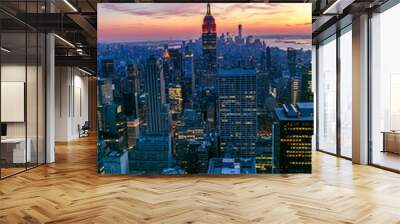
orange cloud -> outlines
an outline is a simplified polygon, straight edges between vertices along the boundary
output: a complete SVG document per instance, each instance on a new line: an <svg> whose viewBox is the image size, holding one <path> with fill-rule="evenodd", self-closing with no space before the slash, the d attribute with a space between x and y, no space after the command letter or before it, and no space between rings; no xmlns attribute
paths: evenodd
<svg viewBox="0 0 400 224"><path fill-rule="evenodd" d="M159 40L166 39L192 39L200 37L202 20L204 16L206 7L205 3L107 3L98 5L98 41L103 42L128 41ZM217 33L230 32L236 34L238 23L243 24L244 35L285 34L310 34L311 30L311 4L307 3L292 3L288 4L274 3L215 3L211 4L212 12L217 24Z"/></svg>

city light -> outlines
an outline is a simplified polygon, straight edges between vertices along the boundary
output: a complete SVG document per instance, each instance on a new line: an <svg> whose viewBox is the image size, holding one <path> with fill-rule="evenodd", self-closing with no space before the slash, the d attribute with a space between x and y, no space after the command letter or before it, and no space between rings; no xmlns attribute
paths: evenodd
<svg viewBox="0 0 400 224"><path fill-rule="evenodd" d="M109 24L114 23L122 11L131 10L128 21L121 21L120 28L131 24L127 30L130 40L118 40L119 32L99 32L98 55L98 107L97 111L98 125L98 173L141 174L245 174L268 173L311 173L311 140L313 132L313 94L309 85L311 78L311 45L310 36L278 34L274 36L260 35L261 30L268 34L269 29L263 28L275 23L265 18L257 18L258 30L254 29L255 21L246 19L254 16L255 9L266 10L264 3L250 5L215 3L211 4L197 3L183 6L177 11L170 11L173 5L136 4L123 5L99 5L99 30L106 29ZM163 23L171 18L175 21L161 28L153 24L154 20ZM287 11L291 6L283 4L280 14L287 17ZM182 36L180 32L196 30L195 36ZM284 21L292 27L308 25L297 25L297 21ZM189 26L182 26L190 17L196 17ZM236 13L221 12L221 8L226 8ZM310 8L304 7L303 14L311 13ZM228 23L235 30L224 31ZM105 36L113 41L103 42ZM147 40L143 41L139 38L146 36ZM141 15L135 15L139 8Z"/></svg>

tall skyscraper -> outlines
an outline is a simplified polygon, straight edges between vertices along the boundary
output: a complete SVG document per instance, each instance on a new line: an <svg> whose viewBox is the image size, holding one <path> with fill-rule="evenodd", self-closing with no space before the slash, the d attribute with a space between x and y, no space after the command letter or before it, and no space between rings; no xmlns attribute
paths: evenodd
<svg viewBox="0 0 400 224"><path fill-rule="evenodd" d="M194 76L194 56L192 52L188 50L186 50L184 54L184 75L185 79L187 79L192 80L192 79Z"/></svg>
<svg viewBox="0 0 400 224"><path fill-rule="evenodd" d="M186 80L191 83L191 93L192 101L193 103L193 99L195 92L196 88L195 84L196 82L194 68L194 56L192 52L187 49L186 50L184 56L184 75Z"/></svg>
<svg viewBox="0 0 400 224"><path fill-rule="evenodd" d="M269 88L268 73L264 72L260 72L258 73L257 74L257 102L258 112L265 112L266 106L266 98L268 95Z"/></svg>
<svg viewBox="0 0 400 224"><path fill-rule="evenodd" d="M115 68L113 60L109 59L104 59L106 60L102 60L102 68L101 66L102 70L102 77L111 77L115 75Z"/></svg>
<svg viewBox="0 0 400 224"><path fill-rule="evenodd" d="M172 164L172 146L171 137L167 135L161 134L142 134L139 139L135 150L131 150L129 154L129 164L131 172L136 173L162 173L164 169L171 168Z"/></svg>
<svg viewBox="0 0 400 224"><path fill-rule="evenodd" d="M127 70L128 75L125 82L125 86L123 95L124 101L124 107L126 116L134 118L138 118L138 106L139 84L139 72L135 64L128 64L128 72Z"/></svg>
<svg viewBox="0 0 400 224"><path fill-rule="evenodd" d="M169 106L170 104L171 113L176 114L181 113L183 110L183 90L181 85L179 84L171 84L168 88Z"/></svg>
<svg viewBox="0 0 400 224"><path fill-rule="evenodd" d="M215 78L217 71L217 61L216 42L217 36L216 29L216 25L214 17L211 14L210 4L208 2L207 7L207 11L206 15L203 20L202 29L202 37L203 59L203 63L205 75L204 80L204 85L209 88L213 88L215 85Z"/></svg>
<svg viewBox="0 0 400 224"><path fill-rule="evenodd" d="M289 77L287 80L285 91L281 92L281 94L279 98L280 102L284 103L285 104L297 104L295 103L299 102L300 96L300 79L295 77Z"/></svg>
<svg viewBox="0 0 400 224"><path fill-rule="evenodd" d="M144 78L144 85L146 97L146 113L147 133L164 133L168 134L170 127L170 119L169 108L166 103L165 90L165 86L163 74L162 66L159 60L156 57L152 56L147 60L144 70L145 71Z"/></svg>
<svg viewBox="0 0 400 224"><path fill-rule="evenodd" d="M177 49L169 49L169 54L172 67L172 75L171 73L172 78L172 82L177 83L178 83L183 80L184 71L183 70L183 56L181 51Z"/></svg>
<svg viewBox="0 0 400 224"><path fill-rule="evenodd" d="M206 145L205 136L205 130L201 122L200 113L194 110L190 109L185 109L181 120L177 126L175 130L175 153L177 162L180 166L183 169L190 173L192 172L196 172L196 169L203 167L201 172L206 173L206 168L208 165L208 153L207 149L202 147Z"/></svg>
<svg viewBox="0 0 400 224"><path fill-rule="evenodd" d="M98 79L98 89L99 87L98 96L98 105L97 109L98 117L98 135L103 139L107 139L112 141L116 140L121 143L123 140L126 144L125 134L126 136L126 124L123 111L124 107L123 103L119 97L115 97L121 95L119 91L115 90L115 73L113 60L103 60L102 65L103 71ZM123 144L117 144L121 147L115 147L116 150L122 150L126 148Z"/></svg>
<svg viewBox="0 0 400 224"><path fill-rule="evenodd" d="M243 32L242 25L243 24L239 24L238 27L238 34L239 35L235 36L235 40L236 44L240 44L240 45L244 44Z"/></svg>
<svg viewBox="0 0 400 224"><path fill-rule="evenodd" d="M217 89L217 94L218 98L217 103L217 127L219 132L221 153L225 156L240 157L254 157L255 155L256 140L257 136L257 121L256 80L257 78L255 69L231 69L227 70L220 70L218 74Z"/></svg>
<svg viewBox="0 0 400 224"><path fill-rule="evenodd" d="M168 46L166 43L164 46L163 56L162 54L163 66L163 73L164 81L167 83L171 83L173 82L172 71L173 66L172 64L171 57L169 51Z"/></svg>
<svg viewBox="0 0 400 224"><path fill-rule="evenodd" d="M291 78L290 81L290 91L289 89L290 95L290 102L291 104L295 104L299 101L300 95L300 80L297 78Z"/></svg>
<svg viewBox="0 0 400 224"><path fill-rule="evenodd" d="M98 130L97 134L99 143L98 146L98 172L105 173L126 173L127 169L126 165L128 160L127 153L128 146L127 135L127 123L125 119L123 99L121 96L122 95L119 89L115 89L115 85L117 84L114 64L113 60L103 60L101 63L102 69L99 75L98 82L98 103L97 108Z"/></svg>
<svg viewBox="0 0 400 224"><path fill-rule="evenodd" d="M289 72L291 77L294 77L296 74L296 50L293 48L289 47L288 49L287 47L287 56L288 66Z"/></svg>
<svg viewBox="0 0 400 224"><path fill-rule="evenodd" d="M171 116L169 110L169 106L166 102L164 77L163 76L163 66L161 61L152 55L147 61L144 67L144 92L146 96L146 118L147 128L146 133L141 133L136 146L135 150L131 150L129 156L129 163L131 172L138 173L162 173L164 169L168 169L171 168L172 162L172 145L170 128L171 126Z"/></svg>
<svg viewBox="0 0 400 224"><path fill-rule="evenodd" d="M128 76L125 82L125 87L123 96L124 104L124 109L127 121L128 137L128 147L130 148L136 145L136 141L139 136L139 90L140 86L139 81L139 72L136 65L132 64L128 64L127 72Z"/></svg>
<svg viewBox="0 0 400 224"><path fill-rule="evenodd" d="M256 165L257 173L271 173L272 169L272 147L271 142L272 144L272 139L270 138L258 138L256 145Z"/></svg>
<svg viewBox="0 0 400 224"><path fill-rule="evenodd" d="M303 102L311 102L313 101L312 82L312 75L311 66L310 64L308 65L304 65L302 69L301 85L300 94L300 101Z"/></svg>
<svg viewBox="0 0 400 224"><path fill-rule="evenodd" d="M276 121L273 126L273 165L277 172L284 173L311 173L311 149L313 130L313 103L298 103L295 105L291 104L280 107L275 110Z"/></svg>
<svg viewBox="0 0 400 224"><path fill-rule="evenodd" d="M267 70L270 74L271 76L272 74L271 75L272 67L272 60L271 51L270 47L266 47L265 55L265 59L266 61L265 60L266 72Z"/></svg>

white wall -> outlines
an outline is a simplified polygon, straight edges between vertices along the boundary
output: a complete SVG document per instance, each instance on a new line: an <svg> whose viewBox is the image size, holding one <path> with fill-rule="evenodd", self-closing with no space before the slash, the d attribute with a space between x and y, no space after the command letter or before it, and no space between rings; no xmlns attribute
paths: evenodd
<svg viewBox="0 0 400 224"><path fill-rule="evenodd" d="M64 141L68 140L69 127L68 123L69 111L68 112L69 104L68 105L69 98L69 94L68 96L69 91L68 89L70 84L69 69L66 67L56 67L55 72L55 141Z"/></svg>
<svg viewBox="0 0 400 224"><path fill-rule="evenodd" d="M37 82L36 78L33 78L32 75L36 76L36 66L29 66L25 67L25 64L4 64L1 68L1 81L8 82L26 82L25 78L26 76L26 71L28 72L27 101L27 110L28 132L28 138L30 133L29 130L31 126L34 131L36 136L36 124L37 116L36 111L37 103L37 97L36 88ZM7 131L8 137L25 137L25 122L7 122L8 124ZM7 110L7 108L0 108L3 110ZM44 105L39 105L40 107Z"/></svg>
<svg viewBox="0 0 400 224"><path fill-rule="evenodd" d="M39 159L38 163L44 163L45 137L45 132L44 128L45 124L44 115L44 82L43 78L42 67L38 67L30 65L25 66L25 63L6 63L1 66L1 82L24 82L26 85L26 107L22 108L24 114L26 109L27 120L23 122L7 122L7 138L25 138L25 134L29 140L32 153L32 162L36 162L37 157ZM1 108L1 110L8 110L11 108ZM7 97L6 95L1 97Z"/></svg>
<svg viewBox="0 0 400 224"><path fill-rule="evenodd" d="M1 81L5 81L8 82L12 81L25 82L26 69L25 64L7 64L1 66ZM7 137L25 137L25 122L13 122L11 123L7 123ZM1 110L5 110L8 108L1 108Z"/></svg>
<svg viewBox="0 0 400 224"><path fill-rule="evenodd" d="M55 141L70 141L79 138L78 125L83 125L85 121L88 121L88 78L81 72L77 69L72 67L56 67L55 100Z"/></svg>

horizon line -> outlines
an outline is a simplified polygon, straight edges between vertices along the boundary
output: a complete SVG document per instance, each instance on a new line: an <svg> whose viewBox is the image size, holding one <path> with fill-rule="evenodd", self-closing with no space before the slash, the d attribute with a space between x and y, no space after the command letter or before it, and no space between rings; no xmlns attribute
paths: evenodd
<svg viewBox="0 0 400 224"><path fill-rule="evenodd" d="M149 43L153 42L174 41L179 41L196 40L201 39L201 35L197 38L191 38L171 39L150 40L120 40L102 41L98 40L97 43L100 44L124 43ZM270 34L250 35L252 34L243 37L241 38L245 39L245 37L252 36L259 39L263 38L268 39L278 38L293 37L291 38L297 37L300 39L309 39L311 40L312 35L307 33L301 34L297 34L289 33L287 34ZM236 35L232 37L236 37L238 35ZM220 36L217 36L217 40L218 38Z"/></svg>

